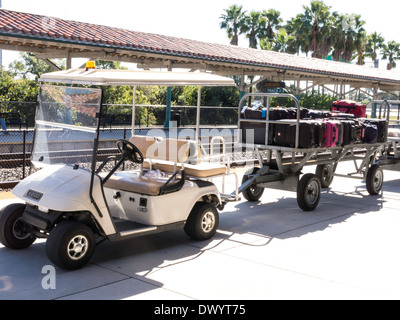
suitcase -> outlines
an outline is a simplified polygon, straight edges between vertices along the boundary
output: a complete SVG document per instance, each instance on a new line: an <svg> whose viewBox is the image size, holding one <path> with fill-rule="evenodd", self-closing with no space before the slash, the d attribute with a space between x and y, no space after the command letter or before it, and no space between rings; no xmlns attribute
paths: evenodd
<svg viewBox="0 0 400 320"><path fill-rule="evenodd" d="M275 121L280 120L288 119L290 117L286 108L278 107L280 108L270 108L269 111L269 120Z"/></svg>
<svg viewBox="0 0 400 320"><path fill-rule="evenodd" d="M258 109L259 110L246 109L245 111L241 113L242 119L258 119L256 120L262 119L266 120L266 110Z"/></svg>
<svg viewBox="0 0 400 320"><path fill-rule="evenodd" d="M340 120L341 124L343 127L343 139L342 146L350 145L354 144L361 143L362 130L361 127L356 121L352 120Z"/></svg>
<svg viewBox="0 0 400 320"><path fill-rule="evenodd" d="M378 141L378 129L377 125L369 123L370 122L365 121L363 123L362 121L363 129L362 138L364 143L371 144L377 143Z"/></svg>
<svg viewBox="0 0 400 320"><path fill-rule="evenodd" d="M342 119L347 120L351 119L355 119L355 115L353 114L339 113L331 112L329 118L338 120Z"/></svg>
<svg viewBox="0 0 400 320"><path fill-rule="evenodd" d="M334 101L331 107L331 112L347 113L352 114L357 118L366 118L366 114L367 106L363 104L357 102L353 100L345 100L347 99L342 100Z"/></svg>
<svg viewBox="0 0 400 320"><path fill-rule="evenodd" d="M319 134L319 126L317 122L313 121L301 120L299 124L299 148L303 149L307 149L314 148L318 147L318 143L317 134ZM290 147L294 148L296 141L296 126L297 120L286 120L286 122L292 122L289 124L275 124L274 133L275 144L279 146L286 147Z"/></svg>
<svg viewBox="0 0 400 320"><path fill-rule="evenodd" d="M388 138L388 121L385 119L363 119L361 120L365 123L373 124L371 125L376 125L377 129L377 141L375 142L380 142L382 143L387 142Z"/></svg>
<svg viewBox="0 0 400 320"><path fill-rule="evenodd" d="M313 119L322 119L329 118L330 116L330 112L326 111L316 110L309 110L308 114L308 118Z"/></svg>
<svg viewBox="0 0 400 320"><path fill-rule="evenodd" d="M241 121L241 125L242 139L242 143L249 144L265 145L266 137L266 123L258 123ZM269 124L269 145L274 145L274 124Z"/></svg>
<svg viewBox="0 0 400 320"><path fill-rule="evenodd" d="M343 143L343 127L340 121L334 120L325 120L326 128L326 142L324 147L330 148L332 147L341 146Z"/></svg>

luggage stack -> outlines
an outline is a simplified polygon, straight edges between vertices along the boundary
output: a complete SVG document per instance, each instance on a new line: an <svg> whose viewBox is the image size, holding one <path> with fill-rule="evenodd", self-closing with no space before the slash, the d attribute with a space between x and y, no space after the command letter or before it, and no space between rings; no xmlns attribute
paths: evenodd
<svg viewBox="0 0 400 320"><path fill-rule="evenodd" d="M346 108L341 108L335 102L330 111L309 110L305 108L301 108L299 127L299 143L298 148L302 149L323 148L343 147L347 145L366 144L383 143L387 141L388 131L388 121L379 119L367 119L363 108L356 104L350 106L349 100L346 100ZM270 108L269 120L275 122L268 125L269 131L267 144L265 143L266 135L266 123L246 121L247 119L252 120L267 120L266 109L258 110L244 110L241 115L242 143L253 143L259 145L270 145L295 148L296 138L297 109L291 108L278 107L276 108Z"/></svg>

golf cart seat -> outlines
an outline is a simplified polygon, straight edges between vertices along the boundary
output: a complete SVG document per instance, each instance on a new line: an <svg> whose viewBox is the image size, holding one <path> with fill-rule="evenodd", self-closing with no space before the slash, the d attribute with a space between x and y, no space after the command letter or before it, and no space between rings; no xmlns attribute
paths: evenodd
<svg viewBox="0 0 400 320"><path fill-rule="evenodd" d="M131 172L119 172L115 174L105 183L104 187L112 189L130 192L137 193L150 196L157 196L171 193L179 191L183 186L185 182L185 176L184 171L178 171L168 179L156 179L145 176L141 174L135 174ZM171 181L176 177L179 172L181 174L181 178L174 182Z"/></svg>
<svg viewBox="0 0 400 320"><path fill-rule="evenodd" d="M202 162L200 148L195 141L172 139L167 139L159 141L153 137L133 136L129 141L138 147L143 153L145 160L143 164L143 169L158 170L169 173L173 173L179 170L185 169L186 175L195 178L208 178L226 174L227 168L225 165L217 163Z"/></svg>

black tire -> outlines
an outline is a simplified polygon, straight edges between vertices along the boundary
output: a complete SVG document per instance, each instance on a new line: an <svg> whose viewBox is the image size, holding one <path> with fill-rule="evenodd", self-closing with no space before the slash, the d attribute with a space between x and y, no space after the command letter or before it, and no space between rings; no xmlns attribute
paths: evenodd
<svg viewBox="0 0 400 320"><path fill-rule="evenodd" d="M368 191L370 195L379 195L380 192L383 186L384 176L384 175L383 171L379 165L372 165L368 170L366 178L366 183L367 191Z"/></svg>
<svg viewBox="0 0 400 320"><path fill-rule="evenodd" d="M326 164L324 165L318 165L316 169L316 174L319 178L321 182L321 187L324 188L329 188L332 183L334 176L334 165L332 164Z"/></svg>
<svg viewBox="0 0 400 320"><path fill-rule="evenodd" d="M196 240L203 241L212 238L215 234L218 228L219 224L219 215L217 210L215 204L205 203L197 203L192 210L187 220L185 225L184 230L188 236Z"/></svg>
<svg viewBox="0 0 400 320"><path fill-rule="evenodd" d="M252 202L257 202L262 196L264 192L264 188L260 187L258 187L254 184L242 191L243 196L247 201ZM246 181L250 180L249 179L248 175L256 174L259 169L259 168L254 167L251 172L245 174L242 179L242 186Z"/></svg>
<svg viewBox="0 0 400 320"><path fill-rule="evenodd" d="M25 231L25 227L21 219L25 209L26 205L21 203L15 203L8 206L4 208L0 214L0 243L6 247L10 249L18 250L27 248L35 242L36 238L31 236L30 233Z"/></svg>
<svg viewBox="0 0 400 320"><path fill-rule="evenodd" d="M318 176L314 174L305 174L299 182L297 190L297 201L300 208L304 211L311 211L315 210L318 205L320 200L321 190L321 182Z"/></svg>
<svg viewBox="0 0 400 320"><path fill-rule="evenodd" d="M51 262L60 267L67 270L73 270L80 269L88 263L94 253L95 245L95 238L93 232L89 227L82 223L71 221L63 221L58 224L55 227L51 232L47 240L46 247L47 256Z"/></svg>

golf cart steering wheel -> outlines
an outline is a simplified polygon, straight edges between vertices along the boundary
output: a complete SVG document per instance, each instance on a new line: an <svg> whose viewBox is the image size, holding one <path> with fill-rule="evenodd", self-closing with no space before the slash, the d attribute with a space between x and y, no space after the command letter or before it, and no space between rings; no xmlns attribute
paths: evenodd
<svg viewBox="0 0 400 320"><path fill-rule="evenodd" d="M144 160L144 157L142 153L135 145L130 142L126 140L118 140L117 143L117 147L119 151L122 155L125 160L129 160L135 163L142 164Z"/></svg>

